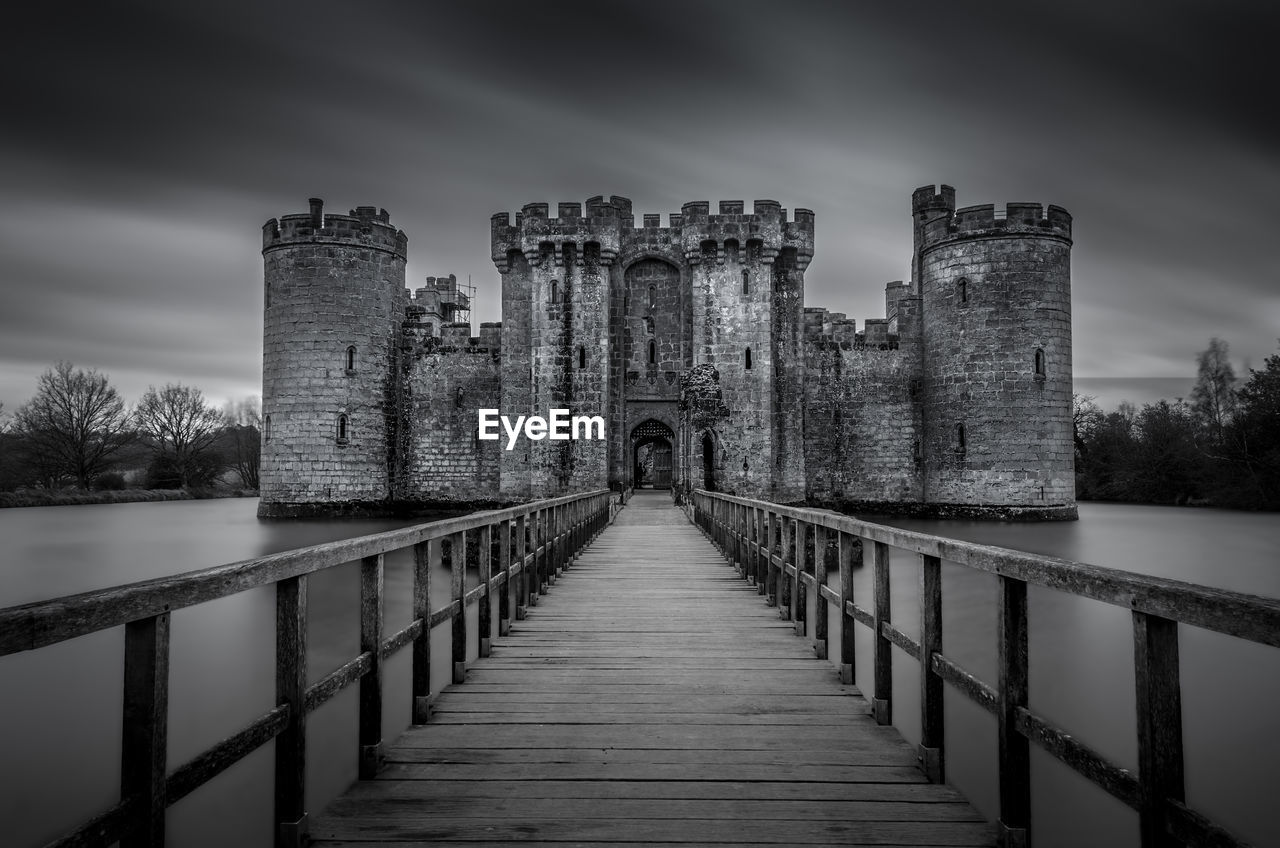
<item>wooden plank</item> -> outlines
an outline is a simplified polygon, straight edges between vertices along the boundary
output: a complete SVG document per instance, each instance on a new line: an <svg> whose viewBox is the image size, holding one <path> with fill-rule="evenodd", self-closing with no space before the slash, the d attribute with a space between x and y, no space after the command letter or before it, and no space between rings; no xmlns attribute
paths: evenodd
<svg viewBox="0 0 1280 848"><path fill-rule="evenodd" d="M479 657L486 657L490 655L492 636L492 626L491 617L493 602L490 586L490 580L492 576L492 529L487 526L478 529L478 570L481 592L479 599L478 617L479 625Z"/></svg>
<svg viewBox="0 0 1280 848"><path fill-rule="evenodd" d="M671 819L654 812L651 817L573 820L528 815L518 820L434 819L419 814L401 823L387 818L369 817L356 820L326 816L323 825L316 825L316 845L332 839L381 840L401 842L408 838L475 840L526 840L535 836L549 841L619 842L619 834L625 834L629 843L668 843L686 840L713 841L734 845L753 844L803 845L808 844L846 844L851 839L861 839L865 844L902 845L922 842L959 846L989 845L989 827L985 824L966 822L823 822L815 827L800 829L795 821L766 821L722 819Z"/></svg>
<svg viewBox="0 0 1280 848"><path fill-rule="evenodd" d="M128 623L125 629L122 741L120 791L121 798L133 800L126 831L120 841L121 848L162 848L165 842L168 692L170 614L164 614Z"/></svg>

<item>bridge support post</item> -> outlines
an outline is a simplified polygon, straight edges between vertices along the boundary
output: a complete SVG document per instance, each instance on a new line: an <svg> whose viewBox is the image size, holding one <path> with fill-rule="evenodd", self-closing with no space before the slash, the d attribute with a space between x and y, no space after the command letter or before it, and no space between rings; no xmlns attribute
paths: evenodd
<svg viewBox="0 0 1280 848"><path fill-rule="evenodd" d="M282 580L277 583L276 645L276 704L289 707L288 719L284 729L275 739L274 808L277 848L300 848L305 842L307 831L307 814L305 810L306 691L307 603L307 577L301 576Z"/></svg>
<svg viewBox="0 0 1280 848"><path fill-rule="evenodd" d="M778 532L777 517L769 511L765 511L763 520L764 540L763 554L764 558L764 564L766 605L771 607L778 605L778 574L773 562L773 554L775 546L775 536Z"/></svg>
<svg viewBox="0 0 1280 848"><path fill-rule="evenodd" d="M422 622L421 631L413 641L412 654L412 702L411 706L412 722L419 725L428 723L431 709L430 673L431 661L431 607L430 596L432 571L440 564L440 540L430 540L417 543L413 546L414 572L413 589L413 618Z"/></svg>
<svg viewBox="0 0 1280 848"><path fill-rule="evenodd" d="M530 595L529 586L530 586L529 567L526 561L527 557L528 530L527 515L522 515L516 518L515 526L516 558L520 568L517 580L517 597L515 615L516 620L524 620L527 616L527 606Z"/></svg>
<svg viewBox="0 0 1280 848"><path fill-rule="evenodd" d="M1182 728L1177 621L1135 611L1133 615L1135 655L1136 705L1139 760L1139 817L1142 848L1170 848L1181 843L1166 832L1166 800L1185 801Z"/></svg>
<svg viewBox="0 0 1280 848"><path fill-rule="evenodd" d="M877 542L872 543L874 579L874 694L872 705L877 724L888 725L892 723L892 658L891 643L883 628L890 621L889 549L887 543Z"/></svg>
<svg viewBox="0 0 1280 848"><path fill-rule="evenodd" d="M855 682L855 631L856 621L850 610L854 600L853 585L853 566L856 552L855 537L842 531L837 534L837 556L839 565L840 585L840 611L841 635L839 661L840 680L844 684L852 686Z"/></svg>
<svg viewBox="0 0 1280 848"><path fill-rule="evenodd" d="M813 625L813 646L816 657L820 659L827 659L829 650L828 639L828 601L823 597L822 590L827 584L828 566L827 558L833 531L823 526L814 525L815 537L815 589L814 593L815 605Z"/></svg>
<svg viewBox="0 0 1280 848"><path fill-rule="evenodd" d="M451 613L452 635L452 680L455 684L464 682L466 677L467 637L465 606L466 542L465 531L451 534L450 542L451 601L456 605Z"/></svg>
<svg viewBox="0 0 1280 848"><path fill-rule="evenodd" d="M808 572L808 563L812 542L814 527L809 523L797 520L793 522L795 537L794 547L795 555L795 581L793 585L793 609L794 633L802 638L808 634L808 612L809 592L805 578Z"/></svg>
<svg viewBox="0 0 1280 848"><path fill-rule="evenodd" d="M480 584L483 588L478 605L479 635L479 657L489 657L491 653L493 595L490 584L492 576L492 525L487 525L478 529L478 571Z"/></svg>
<svg viewBox="0 0 1280 848"><path fill-rule="evenodd" d="M499 556L500 568L504 578L499 596L499 623L498 628L499 636L504 637L510 635L510 624L514 593L514 580L512 576L512 521L504 520L498 525L499 533Z"/></svg>
<svg viewBox="0 0 1280 848"><path fill-rule="evenodd" d="M1017 712L1028 704L1028 649L1027 584L1020 580L1000 574L1000 601L998 615L998 701L997 705L999 790L1000 803L999 844L1004 848L1025 848L1030 830L1030 781L1029 740L1017 731Z"/></svg>
<svg viewBox="0 0 1280 848"><path fill-rule="evenodd" d="M920 622L921 738L919 757L922 769L931 782L940 783L945 782L943 750L944 746L944 723L943 718L944 690L942 677L933 669L932 658L935 653L941 654L943 650L942 629L941 562L937 556L921 555Z"/></svg>
<svg viewBox="0 0 1280 848"><path fill-rule="evenodd" d="M382 667L384 558L382 554L363 558L361 562L360 649L371 656L370 667L361 677L359 683L359 741L358 778L364 780L374 779L380 767L382 756Z"/></svg>
<svg viewBox="0 0 1280 848"><path fill-rule="evenodd" d="M165 841L168 694L170 613L165 613L129 622L125 627L124 681L120 793L122 799L132 797L136 800L127 829L120 841L121 848L163 848Z"/></svg>

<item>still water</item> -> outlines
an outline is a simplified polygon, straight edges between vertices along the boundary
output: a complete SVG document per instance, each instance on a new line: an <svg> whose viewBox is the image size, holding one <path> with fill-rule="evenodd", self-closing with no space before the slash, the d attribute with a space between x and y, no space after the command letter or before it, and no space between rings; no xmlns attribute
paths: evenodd
<svg viewBox="0 0 1280 848"><path fill-rule="evenodd" d="M401 526L389 521L258 522L255 499L0 510L0 607L125 583ZM40 845L117 801L123 633L118 628L37 651L0 658L0 841L13 847ZM1275 763L1280 761L1280 652L1183 626L1180 630L1188 799L1197 808L1259 846L1280 844L1280 820L1270 808L1280 791ZM1033 524L897 521L898 526L1264 595L1280 597L1280 523L1275 516L1155 507L1084 504L1079 522ZM1127 610L1032 588L1030 593L1031 707L1125 768L1136 769L1131 624ZM274 592L268 588L177 611L173 614L169 732L171 769L270 709L274 691ZM272 829L270 744L169 810L169 842L179 848L228 845L268 848ZM1125 807L1033 748L1033 816L1038 846L1130 846L1136 844L1136 819ZM988 683L995 680L995 577L944 564L944 644L945 652ZM358 653L358 565L352 564L310 578L309 676L313 681ZM353 687L310 716L308 732L308 808L316 811L356 778L356 693ZM947 689L947 774L989 818L995 816L995 720ZM918 740L918 678L913 659L895 651L894 717L906 737ZM893 619L916 636L918 568L914 557L896 552L892 562ZM409 722L408 651L387 662L384 726L390 737ZM410 619L411 563L403 555L386 561L387 633L402 628ZM433 690L448 682L448 624L436 629ZM858 683L870 692L870 631L858 629ZM870 569L858 570L854 591L869 598ZM437 579L435 607L446 601L447 580Z"/></svg>

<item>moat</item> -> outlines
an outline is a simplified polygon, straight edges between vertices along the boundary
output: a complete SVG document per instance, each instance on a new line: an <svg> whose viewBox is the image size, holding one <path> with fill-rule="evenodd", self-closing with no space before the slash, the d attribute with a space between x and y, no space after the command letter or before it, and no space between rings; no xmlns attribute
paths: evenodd
<svg viewBox="0 0 1280 848"><path fill-rule="evenodd" d="M0 564L0 607L158 576L403 525L392 521L260 522L253 517L257 502L248 499L14 510L0 513L0 532L7 543ZM117 778L121 640L112 631L61 646L0 659L6 690L0 714L8 733L0 821L13 846L36 845L112 802ZM951 521L891 521L913 529L1274 597L1280 596L1280 570L1273 565L1280 529L1270 515L1085 503L1077 523L1009 524ZM1183 627L1183 698L1186 730L1188 795L1198 807L1256 844L1280 843L1280 830L1257 787L1275 785L1267 767L1280 751L1273 705L1280 696L1280 659L1261 647ZM1033 589L1031 596L1032 704L1119 764L1135 768L1131 654L1127 611ZM270 705L274 667L271 654L274 608L271 592L258 590L179 612L174 616L170 764L175 764L227 734ZM170 811L174 844L266 846L271 813L270 754L260 752ZM1135 845L1133 814L1046 757L1033 759L1038 845ZM943 565L948 652L984 679L994 678L994 578ZM312 580L310 673L321 675L356 648L358 583L353 567ZM959 697L948 700L950 777L987 816L994 815L993 721ZM355 778L355 758L347 743L356 703L350 692L313 716L309 804L318 808ZM392 559L387 568L388 626L400 627L409 617L408 563ZM388 728L408 723L408 676L393 660L385 703ZM895 620L912 629L917 572L909 567L892 571ZM903 733L912 739L917 687L905 662L894 689ZM70 787L61 766L74 751L83 763ZM870 582L864 568L855 577L864 593Z"/></svg>

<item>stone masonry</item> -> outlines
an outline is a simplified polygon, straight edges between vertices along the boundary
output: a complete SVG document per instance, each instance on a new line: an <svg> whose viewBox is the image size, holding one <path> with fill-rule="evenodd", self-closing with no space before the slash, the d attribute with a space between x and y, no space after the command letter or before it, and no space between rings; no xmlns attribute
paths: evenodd
<svg viewBox="0 0 1280 848"><path fill-rule="evenodd" d="M814 213L764 200L689 204L665 217L645 214L637 227L630 200L618 196L557 204L533 203L491 220L492 258L501 277L503 322L472 327L451 320L457 280L435 277L412 294L405 287L406 237L372 206L326 216L322 203L264 226L265 270L263 516L326 515L506 503L593 488L651 486L652 450L665 459L658 485L670 485L677 498L700 486L780 502L807 502L841 509L918 514L1072 518L1075 514L1071 413L1070 279L1071 217L1061 207L1022 203L956 208L954 188L918 188L912 197L913 281L887 284L885 317L862 322L804 304L804 275L814 251ZM545 417L553 407L605 418L605 440L519 440L514 449L478 437L478 409Z"/></svg>

